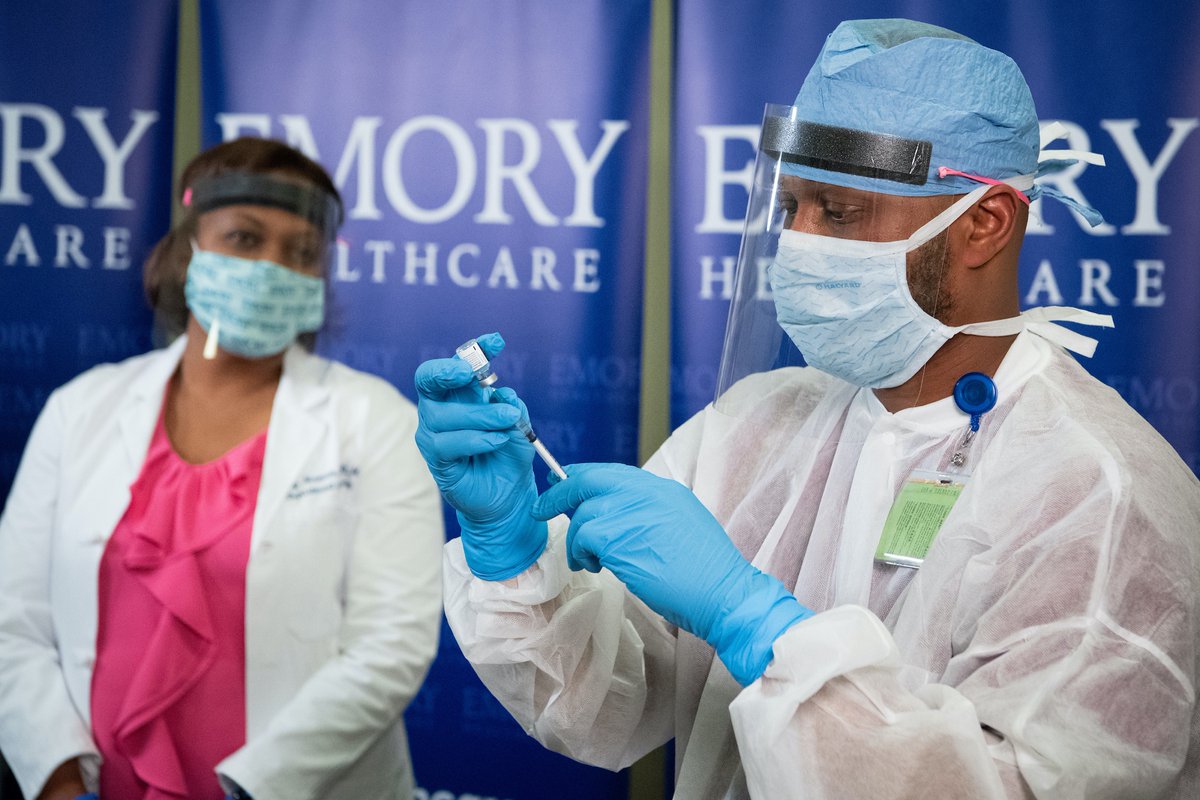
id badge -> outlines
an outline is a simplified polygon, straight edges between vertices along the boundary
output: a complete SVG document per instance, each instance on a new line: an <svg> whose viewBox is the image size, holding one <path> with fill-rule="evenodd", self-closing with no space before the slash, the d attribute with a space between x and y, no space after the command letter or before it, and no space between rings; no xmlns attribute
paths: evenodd
<svg viewBox="0 0 1200 800"><path fill-rule="evenodd" d="M877 562L912 568L919 568L943 524L969 479L968 474L922 470L914 470L904 484L888 514L875 556Z"/></svg>

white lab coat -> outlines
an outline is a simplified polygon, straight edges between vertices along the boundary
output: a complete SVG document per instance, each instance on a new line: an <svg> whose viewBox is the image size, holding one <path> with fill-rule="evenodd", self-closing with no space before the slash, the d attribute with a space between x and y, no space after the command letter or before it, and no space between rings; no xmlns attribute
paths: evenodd
<svg viewBox="0 0 1200 800"><path fill-rule="evenodd" d="M576 759L616 770L675 737L678 798L1121 798L1200 798L1200 719L1194 702L1200 638L1200 484L1166 443L1111 390L1089 376L1068 354L1027 331L1019 336L996 374L1000 403L985 419L967 462L973 474L919 571L872 562L884 520L900 486L914 468L946 466L968 423L951 398L891 415L872 394L806 369L782 370L744 380L723 412L710 407L679 428L646 467L691 487L753 563L779 577L816 616L794 626L775 643L773 661L759 680L742 690L704 642L669 625L628 593L611 573L571 573L565 565L562 519L552 521L548 551L511 586L472 578L457 541L446 546L446 611L455 636L485 683L533 737Z"/></svg>
<svg viewBox="0 0 1200 800"><path fill-rule="evenodd" d="M444 543L440 498L414 443L415 408L385 382L293 347L287 353L271 416L246 575L246 744L217 767L259 800L412 798L412 778L402 712L418 689L435 652L440 622L440 547ZM181 339L168 349L91 369L52 394L34 428L0 524L0 746L27 796L35 797L54 766L79 755L91 781L100 760L90 730L90 688L95 657L99 565L106 543L128 504L161 409L166 383L178 364L185 342Z"/></svg>

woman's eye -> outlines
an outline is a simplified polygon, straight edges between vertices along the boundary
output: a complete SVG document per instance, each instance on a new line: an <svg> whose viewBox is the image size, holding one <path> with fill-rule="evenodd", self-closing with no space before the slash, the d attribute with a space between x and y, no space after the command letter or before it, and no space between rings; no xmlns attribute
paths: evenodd
<svg viewBox="0 0 1200 800"><path fill-rule="evenodd" d="M321 251L318 246L310 244L294 245L290 253L290 257L297 266L308 268L318 264L321 257Z"/></svg>
<svg viewBox="0 0 1200 800"><path fill-rule="evenodd" d="M256 246L260 241L257 235L249 231L236 229L228 232L225 236L225 240L231 244L243 248L250 248Z"/></svg>
<svg viewBox="0 0 1200 800"><path fill-rule="evenodd" d="M316 266L320 260L316 250L304 250L297 255L297 259L299 264L306 268L311 268Z"/></svg>

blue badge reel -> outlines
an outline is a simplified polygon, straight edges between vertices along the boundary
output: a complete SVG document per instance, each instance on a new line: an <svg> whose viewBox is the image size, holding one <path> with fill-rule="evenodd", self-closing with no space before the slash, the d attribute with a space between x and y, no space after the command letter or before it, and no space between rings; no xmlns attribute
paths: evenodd
<svg viewBox="0 0 1200 800"><path fill-rule="evenodd" d="M994 408L997 398L997 390L995 384L989 376L979 372L969 372L960 377L954 387L953 395L958 408L970 416L970 427L972 432L978 432L981 416Z"/></svg>

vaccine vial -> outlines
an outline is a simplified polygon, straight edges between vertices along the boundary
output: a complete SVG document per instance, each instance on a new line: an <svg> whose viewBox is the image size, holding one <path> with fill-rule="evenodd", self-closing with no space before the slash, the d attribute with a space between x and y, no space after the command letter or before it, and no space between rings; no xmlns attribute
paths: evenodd
<svg viewBox="0 0 1200 800"><path fill-rule="evenodd" d="M472 370L478 382L485 387L490 386L497 381L498 377L492 370L488 359L479 343L473 338L456 348L456 354L465 361Z"/></svg>
<svg viewBox="0 0 1200 800"><path fill-rule="evenodd" d="M484 387L489 387L498 380L498 376L492 371L489 360L476 339L472 338L456 348L456 355L468 364L479 384ZM562 480L566 480L569 476L540 440L527 419L521 418L515 425L551 470Z"/></svg>

